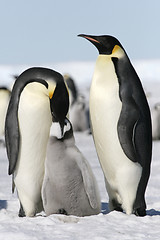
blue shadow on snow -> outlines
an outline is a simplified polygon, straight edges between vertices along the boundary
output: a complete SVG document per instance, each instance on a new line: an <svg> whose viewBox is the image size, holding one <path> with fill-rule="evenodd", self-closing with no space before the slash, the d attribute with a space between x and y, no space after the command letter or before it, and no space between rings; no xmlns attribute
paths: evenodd
<svg viewBox="0 0 160 240"><path fill-rule="evenodd" d="M105 202L101 202L101 213L104 214L104 215L109 213L110 212L109 209L109 204Z"/></svg>
<svg viewBox="0 0 160 240"><path fill-rule="evenodd" d="M151 216L153 216L160 215L160 211L154 210L156 209L151 209L146 211L146 215Z"/></svg>
<svg viewBox="0 0 160 240"><path fill-rule="evenodd" d="M0 200L0 211L2 209L6 209L7 207L7 201L5 200Z"/></svg>

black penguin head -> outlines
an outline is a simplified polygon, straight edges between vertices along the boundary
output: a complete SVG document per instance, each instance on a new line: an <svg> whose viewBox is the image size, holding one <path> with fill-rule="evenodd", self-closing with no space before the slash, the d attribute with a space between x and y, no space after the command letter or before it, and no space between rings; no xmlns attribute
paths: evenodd
<svg viewBox="0 0 160 240"><path fill-rule="evenodd" d="M50 105L52 116L52 117L53 122L57 122L60 124L61 132L62 136L63 134L64 128L66 115L67 115L69 107L69 96L67 88L64 82L65 81L60 81L56 83L56 86L52 97L50 97Z"/></svg>
<svg viewBox="0 0 160 240"><path fill-rule="evenodd" d="M94 45L95 45L99 52L99 54L110 55L114 54L119 48L124 50L121 44L115 37L107 35L96 36L81 34L77 35L81 37L82 37L88 40Z"/></svg>

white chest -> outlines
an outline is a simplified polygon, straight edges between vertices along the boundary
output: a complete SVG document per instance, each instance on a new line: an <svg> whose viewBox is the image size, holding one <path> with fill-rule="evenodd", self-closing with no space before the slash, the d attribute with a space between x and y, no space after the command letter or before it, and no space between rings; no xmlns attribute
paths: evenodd
<svg viewBox="0 0 160 240"><path fill-rule="evenodd" d="M51 116L49 98L45 94L45 89L43 85L42 86L36 85L36 87L32 92L31 88L33 84L29 84L30 86L25 88L21 94L18 111L19 126L20 134L20 147L18 163L16 167L16 174L24 178L28 175L35 177L39 182L39 178L42 178L44 171L44 163L46 155L46 151L50 128L52 120ZM40 93L41 89L38 88L42 88L43 91Z"/></svg>
<svg viewBox="0 0 160 240"><path fill-rule="evenodd" d="M117 127L118 122L120 114L122 107L122 103L119 97L119 85L112 60L104 55L100 55L97 60L94 74L91 87L90 94L90 112L94 138L97 152L104 172L108 175L114 175L118 166L121 166L124 162L128 161L128 160L122 149L118 138Z"/></svg>

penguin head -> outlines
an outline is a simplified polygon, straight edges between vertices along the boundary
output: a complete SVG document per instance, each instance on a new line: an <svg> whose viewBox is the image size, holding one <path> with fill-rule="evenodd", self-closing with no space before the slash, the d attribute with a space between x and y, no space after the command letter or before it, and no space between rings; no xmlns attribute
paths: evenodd
<svg viewBox="0 0 160 240"><path fill-rule="evenodd" d="M119 58L124 55L124 50L121 44L115 37L108 35L95 36L91 35L80 34L77 36L82 37L88 40L98 49L99 53L99 54L104 55L108 55L112 57L116 57Z"/></svg>
<svg viewBox="0 0 160 240"><path fill-rule="evenodd" d="M64 119L63 126L63 130L62 132L62 127L60 123L61 122L59 122L53 117L52 129L53 133L53 135L52 133L53 137L55 137L60 140L62 139L65 140L63 139L68 139L72 137L73 135L73 131L71 122L66 118Z"/></svg>
<svg viewBox="0 0 160 240"><path fill-rule="evenodd" d="M52 118L56 119L57 122L59 122L62 130L63 132L65 118L68 112L69 104L69 95L68 90L63 77L61 74L51 69L44 68L40 67L32 67L34 68L30 68L25 71L17 78L13 87L13 91L12 98L16 98L11 102L14 102L16 106L18 106L21 93L26 86L30 87L30 91L37 92L37 94L42 94L46 97L50 99L50 107Z"/></svg>
<svg viewBox="0 0 160 240"><path fill-rule="evenodd" d="M50 91L49 93L50 101L50 105L52 117L52 120L54 124L57 123L57 126L58 124L60 129L59 134L59 138L63 137L66 123L66 116L68 112L69 106L69 96L67 88L65 83L63 82L65 81L61 81L56 83L56 86L54 91L52 95Z"/></svg>

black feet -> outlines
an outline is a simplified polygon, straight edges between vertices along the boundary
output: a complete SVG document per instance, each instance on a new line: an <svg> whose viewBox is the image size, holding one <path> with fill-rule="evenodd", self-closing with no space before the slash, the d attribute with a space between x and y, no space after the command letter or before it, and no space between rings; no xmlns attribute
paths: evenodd
<svg viewBox="0 0 160 240"><path fill-rule="evenodd" d="M146 209L141 207L142 208L139 208L135 209L133 213L137 216L144 217L142 216L146 216Z"/></svg>
<svg viewBox="0 0 160 240"><path fill-rule="evenodd" d="M20 204L20 208L18 216L21 217L25 217L26 216L24 211L23 208L22 204Z"/></svg>
<svg viewBox="0 0 160 240"><path fill-rule="evenodd" d="M120 203L118 203L114 198L112 201L113 210L121 212L123 212L123 210Z"/></svg>
<svg viewBox="0 0 160 240"><path fill-rule="evenodd" d="M68 215L66 211L64 210L66 209L60 208L62 209L58 209L57 215L58 214Z"/></svg>

